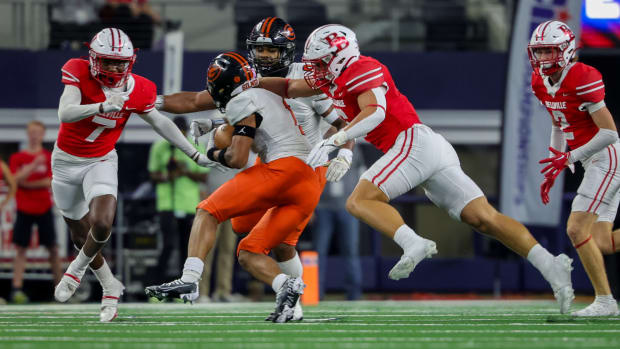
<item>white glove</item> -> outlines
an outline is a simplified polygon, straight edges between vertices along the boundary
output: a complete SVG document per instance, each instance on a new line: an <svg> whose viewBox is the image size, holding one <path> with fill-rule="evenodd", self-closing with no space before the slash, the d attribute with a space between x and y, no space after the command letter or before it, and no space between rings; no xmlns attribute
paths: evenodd
<svg viewBox="0 0 620 349"><path fill-rule="evenodd" d="M190 134L192 138L196 145L198 145L198 138L206 134L212 130L214 125L213 121L210 119L204 119L202 120L195 120L191 121L189 129L190 129Z"/></svg>
<svg viewBox="0 0 620 349"><path fill-rule="evenodd" d="M336 157L330 161L326 174L327 181L332 182L336 182L342 179L342 178L350 168L352 161L352 150L344 148L346 149L340 149Z"/></svg>
<svg viewBox="0 0 620 349"><path fill-rule="evenodd" d="M205 154L199 153L199 154L196 160L195 160L197 164L203 167L206 167L213 168L221 172L225 172L228 170L225 166L218 162L210 160Z"/></svg>
<svg viewBox="0 0 620 349"><path fill-rule="evenodd" d="M327 164L329 159L328 155L333 151L343 144L347 142L347 136L344 131L340 131L331 136L331 137L316 144L306 159L306 163L313 168Z"/></svg>
<svg viewBox="0 0 620 349"><path fill-rule="evenodd" d="M104 113L120 111L123 107L124 103L130 98L128 96L119 94L113 94L106 98L106 102L101 103L100 110Z"/></svg>

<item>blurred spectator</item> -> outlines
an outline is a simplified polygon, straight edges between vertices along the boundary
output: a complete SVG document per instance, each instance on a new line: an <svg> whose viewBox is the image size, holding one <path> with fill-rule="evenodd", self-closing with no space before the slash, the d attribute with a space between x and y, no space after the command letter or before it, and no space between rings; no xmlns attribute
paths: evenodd
<svg viewBox="0 0 620 349"><path fill-rule="evenodd" d="M154 25L163 25L161 16L151 7L147 0L106 0L104 6L102 6L99 12L99 16L104 27L113 27L121 29L127 33L136 48L145 49L151 48L153 39Z"/></svg>
<svg viewBox="0 0 620 349"><path fill-rule="evenodd" d="M163 139L156 142L151 146L148 164L148 169L151 178L156 184L156 208L158 213L161 232L163 240L163 249L158 259L157 265L152 275L157 281L166 277L168 269L168 263L173 251L179 250L180 260L175 260L173 270L178 270L182 268L182 263L187 257L187 246L193 219L195 215L197 205L200 201L200 183L206 181L209 169L201 167L181 151ZM188 125L184 116L176 116L173 121L187 137Z"/></svg>
<svg viewBox="0 0 620 349"><path fill-rule="evenodd" d="M362 295L362 275L359 254L359 221L349 214L345 208L346 200L357 184L359 176L364 172L364 162L359 148L354 154L352 166L345 176L338 182L327 182L316 210L313 225L313 241L315 248L319 255L319 287L320 299L324 298L327 271L329 267L327 259L333 235L337 236L339 244L339 254L344 257L344 267L346 295L348 300L359 300Z"/></svg>
<svg viewBox="0 0 620 349"><path fill-rule="evenodd" d="M98 30L100 26L97 13L98 8L103 4L104 0L58 0L53 2L49 6L50 30L50 36L49 49L56 49L63 48L80 49L83 42L89 42L92 37Z"/></svg>
<svg viewBox="0 0 620 349"><path fill-rule="evenodd" d="M12 291L11 298L13 302L20 303L27 302L28 298L23 291L23 278L26 265L26 250L30 243L33 225L37 225L40 244L46 247L49 253L49 260L55 286L61 278L61 267L59 259L54 220L52 212L52 203L50 190L52 177L51 166L51 152L42 147L43 138L45 133L45 126L39 121L32 121L27 124L28 145L26 149L12 155L9 162L10 168L14 175L18 187L16 195L17 214L13 232L13 242L16 248L16 255L14 261Z"/></svg>

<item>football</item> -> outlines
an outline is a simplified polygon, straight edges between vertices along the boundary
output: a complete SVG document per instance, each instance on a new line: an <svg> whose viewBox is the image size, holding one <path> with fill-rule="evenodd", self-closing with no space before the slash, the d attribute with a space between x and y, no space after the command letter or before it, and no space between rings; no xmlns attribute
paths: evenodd
<svg viewBox="0 0 620 349"><path fill-rule="evenodd" d="M233 126L227 124L223 124L216 128L214 138L214 144L216 148L221 149L227 148L231 145L234 128Z"/></svg>

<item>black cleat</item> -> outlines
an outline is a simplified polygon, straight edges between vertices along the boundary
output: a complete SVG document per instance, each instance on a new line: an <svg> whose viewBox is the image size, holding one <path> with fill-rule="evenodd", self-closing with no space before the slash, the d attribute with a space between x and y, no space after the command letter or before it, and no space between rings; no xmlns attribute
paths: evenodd
<svg viewBox="0 0 620 349"><path fill-rule="evenodd" d="M294 319L295 306L301 294L303 294L303 290L305 286L301 278L288 277L285 282L276 295L276 307L274 311L267 319L272 319L271 321L278 323L284 323Z"/></svg>
<svg viewBox="0 0 620 349"><path fill-rule="evenodd" d="M185 282L178 278L177 280L159 285L149 286L144 289L147 296L157 298L158 300L179 298L186 302L193 302L199 297L198 282L192 283Z"/></svg>

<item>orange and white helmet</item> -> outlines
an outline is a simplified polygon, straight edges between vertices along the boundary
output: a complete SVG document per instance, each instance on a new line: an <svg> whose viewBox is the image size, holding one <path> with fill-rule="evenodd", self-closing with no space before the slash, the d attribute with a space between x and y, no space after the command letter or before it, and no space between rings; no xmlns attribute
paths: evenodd
<svg viewBox="0 0 620 349"><path fill-rule="evenodd" d="M328 24L315 29L309 36L305 43L302 61L306 63L305 72L305 78L309 85L314 88L318 88L329 83L338 77L346 67L359 59L360 54L358 42L355 33L350 29L342 25L336 24Z"/></svg>
<svg viewBox="0 0 620 349"><path fill-rule="evenodd" d="M533 32L528 47L528 53L531 64L534 70L539 74L548 76L563 69L570 63L576 52L575 36L571 29L565 23L558 21L547 21L540 24ZM552 48L553 54L543 60L540 54L540 49Z"/></svg>
<svg viewBox="0 0 620 349"><path fill-rule="evenodd" d="M96 34L91 41L89 45L89 58L91 75L104 86L112 88L123 86L125 84L134 64L136 57L133 45L128 35L121 30L116 28L105 28ZM103 64L104 60L122 61L123 71L110 71L105 69Z"/></svg>

